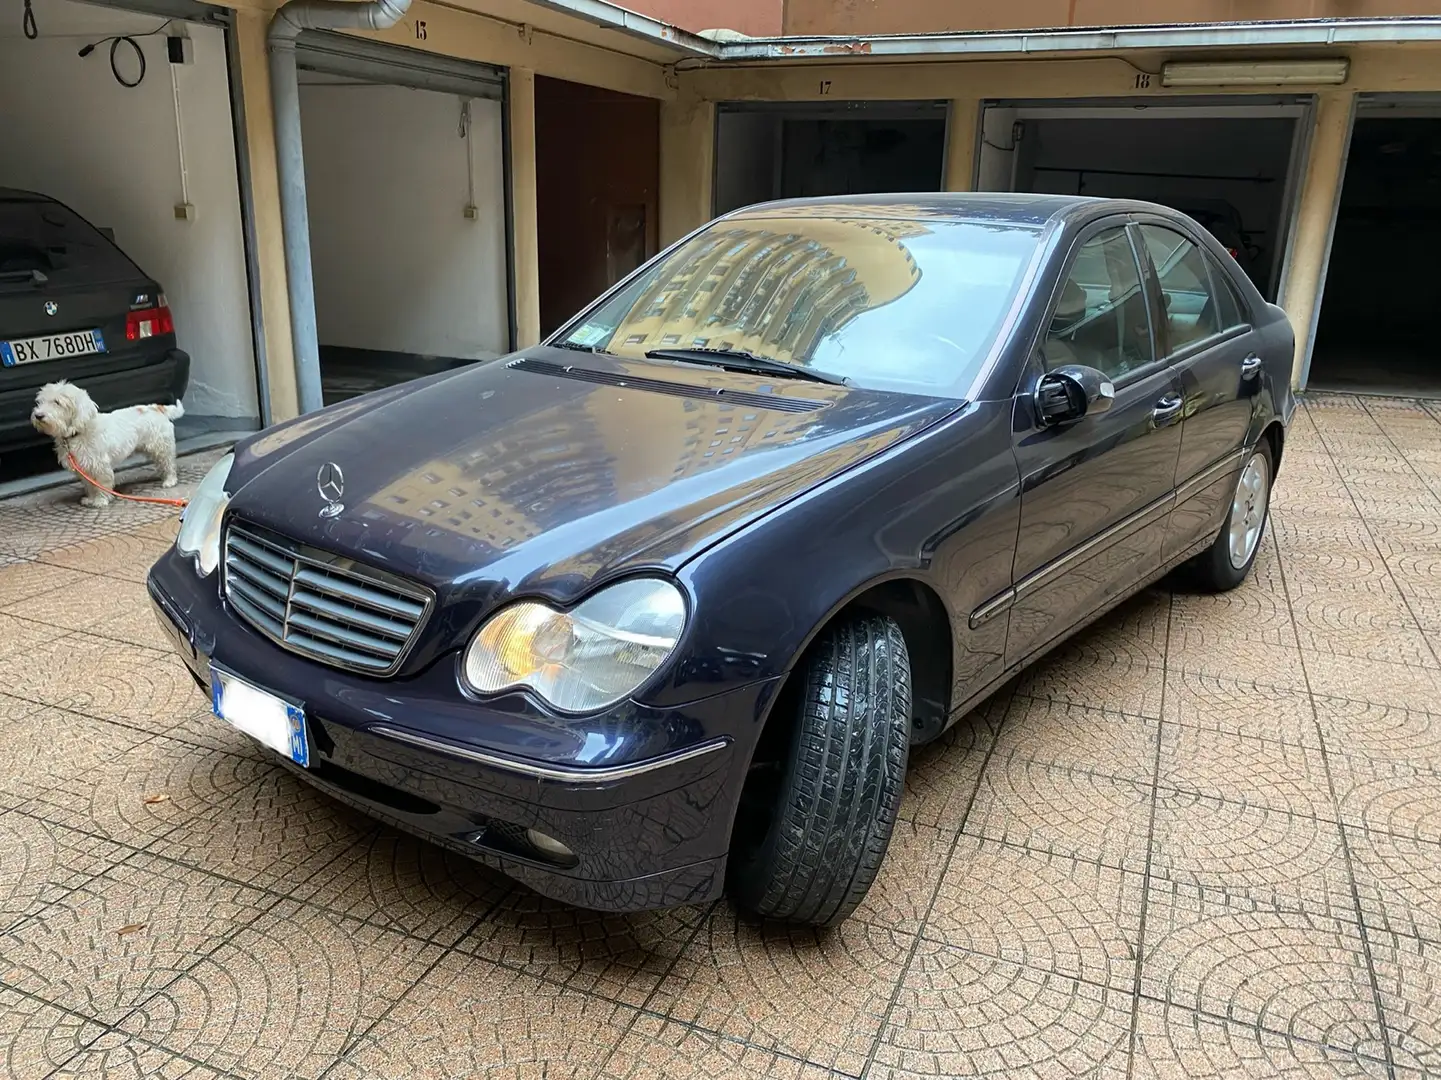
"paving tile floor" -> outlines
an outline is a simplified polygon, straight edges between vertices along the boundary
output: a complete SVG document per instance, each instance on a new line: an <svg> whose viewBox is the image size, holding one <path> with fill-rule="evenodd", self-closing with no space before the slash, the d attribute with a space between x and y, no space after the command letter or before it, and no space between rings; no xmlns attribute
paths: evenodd
<svg viewBox="0 0 1441 1080"><path fill-rule="evenodd" d="M722 1077L1441 1077L1441 406L1413 401L1316 394L1303 403L1291 432L1269 533L1251 581L1220 598L1153 588L1078 637L914 759L891 855L870 898L852 920L827 934L753 924L725 904L624 917L572 910L338 806L277 769L251 741L218 725L153 626L142 595L145 569L173 537L174 516L159 506L82 510L69 490L0 505L0 1076L109 1078ZM184 484L196 483L213 455L185 461Z"/></svg>

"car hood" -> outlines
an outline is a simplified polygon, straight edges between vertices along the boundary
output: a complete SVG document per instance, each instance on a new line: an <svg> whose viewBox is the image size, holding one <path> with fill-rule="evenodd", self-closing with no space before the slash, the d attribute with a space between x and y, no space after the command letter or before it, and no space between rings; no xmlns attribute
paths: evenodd
<svg viewBox="0 0 1441 1080"><path fill-rule="evenodd" d="M540 348L361 398L265 432L239 447L231 476L231 514L319 548L421 581L436 591L443 605L468 601L486 606L520 591L570 603L602 580L639 568L675 568L713 542L826 479L926 427L960 407L954 401ZM333 463L344 476L337 512L317 488L321 467Z"/></svg>

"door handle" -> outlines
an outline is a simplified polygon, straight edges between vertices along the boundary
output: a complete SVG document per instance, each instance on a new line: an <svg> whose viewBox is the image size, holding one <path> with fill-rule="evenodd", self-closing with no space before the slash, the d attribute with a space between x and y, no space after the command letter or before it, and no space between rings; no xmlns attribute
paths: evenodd
<svg viewBox="0 0 1441 1080"><path fill-rule="evenodd" d="M1256 376L1260 372L1262 365L1262 360L1257 354L1250 354L1243 359L1240 366L1241 370L1241 377L1244 379L1250 379Z"/></svg>
<svg viewBox="0 0 1441 1080"><path fill-rule="evenodd" d="M1154 426L1158 428L1166 426L1173 422L1180 414L1185 400L1180 393L1172 392L1165 395L1158 400L1153 410L1152 418Z"/></svg>

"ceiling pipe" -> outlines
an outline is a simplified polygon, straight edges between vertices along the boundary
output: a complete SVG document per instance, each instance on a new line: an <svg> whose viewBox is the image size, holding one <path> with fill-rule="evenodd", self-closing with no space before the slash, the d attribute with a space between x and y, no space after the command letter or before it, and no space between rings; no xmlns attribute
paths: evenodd
<svg viewBox="0 0 1441 1080"><path fill-rule="evenodd" d="M336 0L292 0L275 12L268 30L268 49L287 280L299 409L302 414L320 409L323 405L308 216L296 52L297 37L305 30L385 30L395 25L407 11L412 0L372 0L360 4Z"/></svg>

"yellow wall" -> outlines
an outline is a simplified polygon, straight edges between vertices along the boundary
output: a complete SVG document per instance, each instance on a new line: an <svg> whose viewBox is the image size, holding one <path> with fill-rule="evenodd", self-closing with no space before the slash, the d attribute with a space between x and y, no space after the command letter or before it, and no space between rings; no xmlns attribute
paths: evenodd
<svg viewBox="0 0 1441 1080"><path fill-rule="evenodd" d="M666 245L703 224L711 216L716 102L778 101L947 99L952 103L947 149L946 188L963 191L971 185L979 104L986 99L1133 98L1137 103L1225 91L1165 89L1153 75L1167 57L1153 54L997 58L899 63L857 57L838 63L788 62L719 67L688 61L675 69L664 50L518 0L467 0L488 10L485 14L417 0L400 25L372 37L409 47L508 68L512 73L513 177L517 324L522 344L538 336L538 269L535 259L533 76L540 73L661 101L660 241ZM233 0L241 60L239 76L246 112L247 146L254 190L254 219L272 402L276 418L294 414L295 394L264 40L272 0ZM1441 91L1441 46L1385 43L1320 53L1351 56L1351 76L1345 88L1285 86L1286 94L1325 93L1311 154L1312 170L1302 187L1301 218L1285 299L1309 326L1311 308L1302 295L1317 282L1326 247L1330 210L1339 164L1334 102L1357 92ZM1304 355L1306 326L1298 325L1298 357Z"/></svg>

